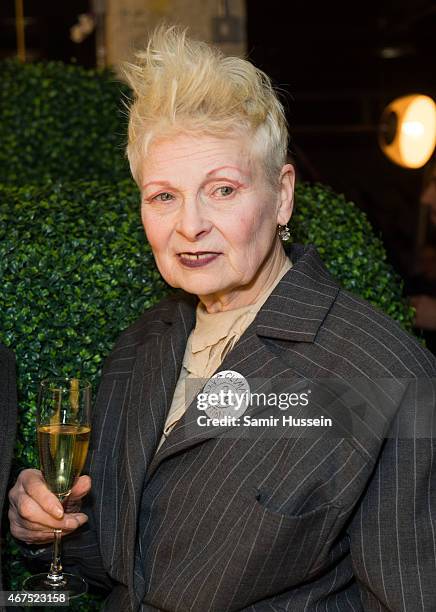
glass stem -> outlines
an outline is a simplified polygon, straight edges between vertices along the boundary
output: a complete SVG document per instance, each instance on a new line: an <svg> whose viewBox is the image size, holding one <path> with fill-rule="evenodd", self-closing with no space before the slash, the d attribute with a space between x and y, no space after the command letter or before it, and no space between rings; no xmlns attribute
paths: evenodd
<svg viewBox="0 0 436 612"><path fill-rule="evenodd" d="M61 555L61 545L62 529L55 529L54 531L55 537L54 542L53 557L51 565L49 572L47 576L47 580L53 585L61 584L64 580L62 572Z"/></svg>

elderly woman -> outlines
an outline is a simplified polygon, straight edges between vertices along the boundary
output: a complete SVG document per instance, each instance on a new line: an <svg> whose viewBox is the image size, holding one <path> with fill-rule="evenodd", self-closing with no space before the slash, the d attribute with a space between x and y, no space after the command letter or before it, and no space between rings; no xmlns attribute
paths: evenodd
<svg viewBox="0 0 436 612"><path fill-rule="evenodd" d="M162 277L178 291L149 310L121 335L105 365L95 411L87 475L79 478L71 493L69 513L64 514L37 470L23 470L10 494L11 534L28 544L32 555L40 557L56 526L65 530L63 561L108 592L103 609L117 612L126 610L207 611L436 610L435 571L435 465L430 438L403 440L382 434L395 422L426 418L426 403L417 403L405 379L430 379L436 375L435 359L392 320L341 288L328 273L313 246L294 245L288 255L282 245L292 211L294 171L286 161L287 133L283 111L267 76L243 59L226 57L208 45L187 39L183 32L171 28L158 30L127 74L136 96L130 110L128 154L133 175L140 188L142 222ZM343 381L388 379L392 382L380 406L372 400L358 414L370 424L366 436L310 434L300 418L292 436L282 427L241 427L241 418L226 426L212 421L212 416L226 411L210 403L206 425L200 428L195 395L199 388L220 389L257 382L273 390L333 376ZM304 400L287 414L309 416L311 407ZM258 414L250 404L243 417Z"/></svg>

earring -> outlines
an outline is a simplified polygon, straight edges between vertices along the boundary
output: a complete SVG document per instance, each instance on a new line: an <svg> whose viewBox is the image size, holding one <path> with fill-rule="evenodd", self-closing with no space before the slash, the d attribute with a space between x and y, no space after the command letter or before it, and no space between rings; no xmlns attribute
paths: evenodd
<svg viewBox="0 0 436 612"><path fill-rule="evenodd" d="M287 224L285 225L278 225L278 234L280 238L282 241L286 241L289 240L290 236L291 235Z"/></svg>

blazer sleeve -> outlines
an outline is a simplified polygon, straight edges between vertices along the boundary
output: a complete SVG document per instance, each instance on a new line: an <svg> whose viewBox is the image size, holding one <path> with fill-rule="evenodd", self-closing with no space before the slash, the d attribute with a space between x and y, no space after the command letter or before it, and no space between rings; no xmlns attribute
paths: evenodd
<svg viewBox="0 0 436 612"><path fill-rule="evenodd" d="M8 482L9 478L16 432L17 422L17 401L16 384L15 357L13 352L0 345L0 520L2 515ZM2 587L1 567L0 568L0 590ZM0 536L0 554L1 550L2 539Z"/></svg>
<svg viewBox="0 0 436 612"><path fill-rule="evenodd" d="M15 357L13 352L0 345L0 516L2 511L10 470L16 433L17 421L17 395L16 386Z"/></svg>
<svg viewBox="0 0 436 612"><path fill-rule="evenodd" d="M435 379L415 379L409 385L390 431L385 439L370 482L348 529L353 570L360 592L364 611L388 610L392 612L436 610L436 462L434 454L436 446L435 433Z"/></svg>

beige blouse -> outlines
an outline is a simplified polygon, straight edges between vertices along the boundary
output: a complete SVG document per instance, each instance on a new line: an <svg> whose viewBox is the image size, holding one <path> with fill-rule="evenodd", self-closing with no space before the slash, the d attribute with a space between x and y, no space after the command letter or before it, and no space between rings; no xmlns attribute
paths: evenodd
<svg viewBox="0 0 436 612"><path fill-rule="evenodd" d="M196 324L188 339L184 355L181 371L175 389L171 406L166 421L163 434L156 451L158 450L176 423L183 415L187 408L204 385L201 379L208 378L217 370L227 354L233 347L253 320L260 309L282 277L292 267L292 263L288 257L276 277L267 284L255 303L235 309L209 314L203 304L199 301L196 311ZM189 378L193 379L188 386L184 382Z"/></svg>

